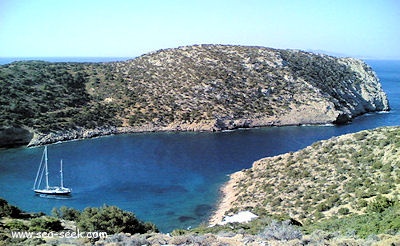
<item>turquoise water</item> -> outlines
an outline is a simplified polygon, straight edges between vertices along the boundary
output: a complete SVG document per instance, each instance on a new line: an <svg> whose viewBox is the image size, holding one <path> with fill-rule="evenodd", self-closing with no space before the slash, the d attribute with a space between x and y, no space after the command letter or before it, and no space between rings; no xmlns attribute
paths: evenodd
<svg viewBox="0 0 400 246"><path fill-rule="evenodd" d="M217 133L148 133L112 136L49 145L50 182L54 184L58 183L59 160L63 158L65 186L73 188L73 196L64 199L44 198L34 195L31 189L44 147L0 150L0 196L27 211L41 211L49 213L53 207L67 206L82 209L88 206L115 205L135 213L141 220L154 222L164 233L176 228L184 228L197 225L206 220L217 203L219 187L226 181L228 174L251 166L252 162L258 159L300 149L316 141L347 133L389 125L398 125L400 121L400 62L369 61L381 79L385 90L388 94L392 109L390 113L371 114L359 117L351 124L343 126L314 126L278 127Z"/></svg>

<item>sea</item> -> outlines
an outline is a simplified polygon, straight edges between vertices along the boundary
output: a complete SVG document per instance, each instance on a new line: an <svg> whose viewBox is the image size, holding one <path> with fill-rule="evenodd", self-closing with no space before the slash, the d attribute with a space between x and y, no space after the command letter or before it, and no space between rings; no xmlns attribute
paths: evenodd
<svg viewBox="0 0 400 246"><path fill-rule="evenodd" d="M81 210L87 207L97 207L105 205L114 205L134 213L140 220L153 222L163 232L169 232L177 228L185 229L205 223L216 207L220 196L220 188L228 179L229 174L251 167L252 163L259 159L301 149L317 141L340 135L383 126L395 126L400 124L400 61L369 60L365 61L375 70L390 101L391 111L367 114L357 118L350 124L338 126L331 125L272 127L240 130L212 133L208 132L160 133L143 133L107 136L98 138L57 143L48 146L50 185L59 185L59 162L63 159L64 183L66 187L72 188L72 195L68 197L44 197L34 194L32 189L44 147L24 147L0 150L0 196L26 211L50 213L54 207L68 206Z"/></svg>

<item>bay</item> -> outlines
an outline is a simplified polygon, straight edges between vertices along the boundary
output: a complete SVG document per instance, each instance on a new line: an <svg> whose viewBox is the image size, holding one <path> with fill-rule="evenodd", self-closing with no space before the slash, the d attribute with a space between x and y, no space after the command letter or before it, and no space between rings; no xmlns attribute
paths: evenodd
<svg viewBox="0 0 400 246"><path fill-rule="evenodd" d="M63 158L65 186L72 188L73 192L71 197L54 199L41 197L33 194L32 188L37 169L41 159L43 147L7 149L0 150L0 196L27 211L50 213L53 207L67 206L82 209L89 206L115 205L135 213L139 219L153 222L165 233L177 228L184 228L196 226L207 220L218 200L220 186L228 179L228 174L251 166L254 161L261 158L301 149L319 140L357 131L379 127L399 125L400 119L400 61L367 61L377 73L388 96L392 110L387 113L368 114L355 119L352 124L340 126L300 126L261 128L215 133L145 133L110 136L93 139L67 142L49 145L50 182L55 185L58 181L59 160Z"/></svg>

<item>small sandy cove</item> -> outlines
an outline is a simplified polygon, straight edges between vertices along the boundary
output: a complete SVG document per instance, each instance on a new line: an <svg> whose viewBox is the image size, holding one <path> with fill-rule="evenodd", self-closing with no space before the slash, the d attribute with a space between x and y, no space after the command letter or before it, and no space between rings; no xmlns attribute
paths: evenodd
<svg viewBox="0 0 400 246"><path fill-rule="evenodd" d="M243 172L237 172L230 175L230 179L223 186L220 190L221 194L220 200L217 206L216 210L210 218L208 222L209 225L212 226L218 224L222 221L225 216L225 212L232 208L232 203L236 200L237 188L236 183L237 185L237 180L239 180L244 176Z"/></svg>

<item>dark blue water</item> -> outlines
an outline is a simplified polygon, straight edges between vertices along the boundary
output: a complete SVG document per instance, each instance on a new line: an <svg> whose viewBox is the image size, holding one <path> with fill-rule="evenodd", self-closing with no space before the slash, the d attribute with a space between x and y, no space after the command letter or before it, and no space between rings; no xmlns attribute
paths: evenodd
<svg viewBox="0 0 400 246"><path fill-rule="evenodd" d="M206 220L218 199L218 190L222 183L227 180L227 174L250 167L252 162L263 157L275 155L303 148L316 141L351 132L383 126L400 125L400 61L367 61L377 73L389 98L393 110L389 113L372 114L359 117L351 124L343 126L322 126L278 127L218 133L151 133L111 136L88 140L67 142L49 146L50 181L53 185L58 182L59 159L63 158L65 185L73 189L73 195L66 199L52 199L35 196L31 190L42 153L43 147L0 150L0 196L27 211L43 211L49 214L53 207L67 206L82 209L88 206L115 205L135 213L140 219L153 222L164 232L177 228L184 228L197 225Z"/></svg>

